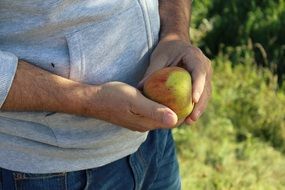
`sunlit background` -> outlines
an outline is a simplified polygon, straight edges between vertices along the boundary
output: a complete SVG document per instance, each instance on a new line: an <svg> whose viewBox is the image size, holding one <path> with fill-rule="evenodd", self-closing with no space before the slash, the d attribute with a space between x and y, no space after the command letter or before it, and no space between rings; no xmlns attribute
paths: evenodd
<svg viewBox="0 0 285 190"><path fill-rule="evenodd" d="M198 0L193 2L191 27L190 31L193 44L201 48L212 60L214 70L212 99L201 120L191 127L183 126L173 132L176 140L182 178L183 190L285 190L285 184L285 0L253 0L249 1L235 0Z"/></svg>

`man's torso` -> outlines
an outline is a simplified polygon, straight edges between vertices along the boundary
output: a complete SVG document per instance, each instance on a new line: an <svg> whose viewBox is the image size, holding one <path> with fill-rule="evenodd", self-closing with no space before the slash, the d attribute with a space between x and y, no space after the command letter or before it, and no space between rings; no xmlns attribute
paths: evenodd
<svg viewBox="0 0 285 190"><path fill-rule="evenodd" d="M49 0L45 1L33 0L22 1L18 0L0 0L0 50L14 53L17 57L51 72L80 82L92 84L100 84L110 81L120 81L135 86L142 76L148 64L149 54L152 48L158 40L159 24L158 6L157 1L143 0L129 0L75 1ZM55 172L81 169L103 165L134 152L146 137L145 133L134 132L97 119L80 117L61 113L31 112L0 112L0 167L27 172Z"/></svg>

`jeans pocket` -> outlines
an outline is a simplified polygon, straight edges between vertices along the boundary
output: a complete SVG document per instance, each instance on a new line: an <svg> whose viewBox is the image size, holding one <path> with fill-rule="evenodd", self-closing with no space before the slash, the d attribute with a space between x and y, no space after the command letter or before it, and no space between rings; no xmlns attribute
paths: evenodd
<svg viewBox="0 0 285 190"><path fill-rule="evenodd" d="M15 190L67 190L66 185L67 187L66 180L66 173L61 173L41 174L32 174L16 172L13 172L13 175L15 183Z"/></svg>

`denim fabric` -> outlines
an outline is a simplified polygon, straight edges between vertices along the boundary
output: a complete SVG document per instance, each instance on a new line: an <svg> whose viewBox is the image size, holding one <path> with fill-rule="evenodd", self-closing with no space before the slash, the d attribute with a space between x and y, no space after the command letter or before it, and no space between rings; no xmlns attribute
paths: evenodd
<svg viewBox="0 0 285 190"><path fill-rule="evenodd" d="M147 139L136 152L128 156L104 166L92 169L63 173L39 174L32 174L16 172L3 169L0 172L2 176L0 179L3 183L0 189L2 188L6 190L82 190L80 189L89 190L177 190L181 189L178 164L176 158L175 147L171 132L170 130L155 130L149 133Z"/></svg>

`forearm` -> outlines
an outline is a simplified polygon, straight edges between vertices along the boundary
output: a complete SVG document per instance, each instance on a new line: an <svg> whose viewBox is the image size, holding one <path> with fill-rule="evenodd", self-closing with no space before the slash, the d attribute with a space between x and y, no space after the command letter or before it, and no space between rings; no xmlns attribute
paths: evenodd
<svg viewBox="0 0 285 190"><path fill-rule="evenodd" d="M139 90L122 82L108 82L98 86L79 83L53 74L25 62L19 62L15 77L6 99L1 109L3 111L39 111L58 112L90 117L96 118L102 120L133 130L143 132L158 128L170 128L174 127L177 121L177 116L173 111L166 107L150 100L141 94Z"/></svg>
<svg viewBox="0 0 285 190"><path fill-rule="evenodd" d="M60 112L80 115L84 115L83 111L85 110L84 105L85 105L83 97L84 97L84 92L88 85L85 85L56 75L39 68L28 63L20 61L18 65L17 71L12 84L11 88L7 97L1 109L3 111L39 111Z"/></svg>
<svg viewBox="0 0 285 190"><path fill-rule="evenodd" d="M191 13L191 0L159 0L159 8L161 25L160 36L161 39L167 38L172 39L178 39L186 41L190 41L189 32L189 28Z"/></svg>

